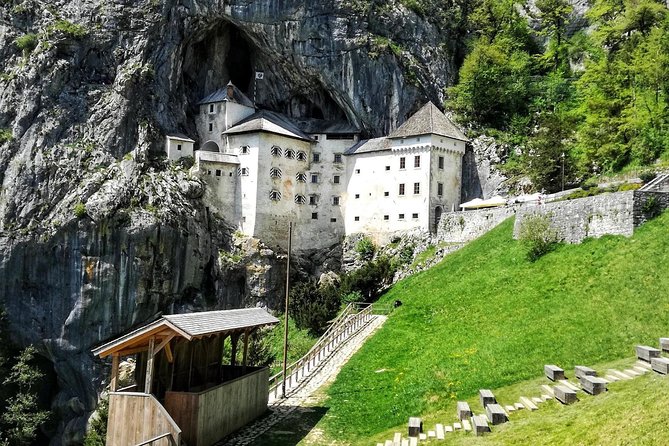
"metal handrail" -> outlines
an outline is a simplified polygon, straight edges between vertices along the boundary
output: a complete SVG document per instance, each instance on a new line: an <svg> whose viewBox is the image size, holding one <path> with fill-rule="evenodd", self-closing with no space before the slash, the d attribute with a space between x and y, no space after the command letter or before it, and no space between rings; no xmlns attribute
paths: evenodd
<svg viewBox="0 0 669 446"><path fill-rule="evenodd" d="M174 439L171 433L167 432L168 433L165 433L145 441L137 444L134 446L144 446L152 444L154 442L164 438L168 438L171 445L176 446L175 440Z"/></svg>
<svg viewBox="0 0 669 446"><path fill-rule="evenodd" d="M291 380L295 370L298 370L316 358L320 358L322 352L336 340L348 331L351 327L359 323L361 319L365 319L372 314L372 304L355 302L347 305L337 318L333 321L328 329L305 355L291 364L286 369L286 379ZM270 388L270 394L276 391L278 387L283 381L283 373L280 372L269 378ZM363 305L365 307L360 310Z"/></svg>

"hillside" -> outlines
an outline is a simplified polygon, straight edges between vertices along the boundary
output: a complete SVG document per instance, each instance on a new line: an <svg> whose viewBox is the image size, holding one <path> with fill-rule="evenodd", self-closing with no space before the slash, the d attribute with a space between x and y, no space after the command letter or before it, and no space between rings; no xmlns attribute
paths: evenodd
<svg viewBox="0 0 669 446"><path fill-rule="evenodd" d="M545 363L557 363L568 369L578 363L592 364L630 356L633 344L653 342L666 331L666 321L669 314L668 277L660 266L669 261L668 212L666 214L641 227L632 238L610 237L587 241L580 245L565 245L534 263L528 262L520 245L511 238L513 221L509 220L430 270L398 283L382 299L382 304L400 300L404 304L394 312L384 326L343 369L335 383L328 389L327 412L321 425L330 438L357 444L391 428L403 428L409 416L428 414L453 408L456 400L472 396L481 388L498 388L539 376Z"/></svg>

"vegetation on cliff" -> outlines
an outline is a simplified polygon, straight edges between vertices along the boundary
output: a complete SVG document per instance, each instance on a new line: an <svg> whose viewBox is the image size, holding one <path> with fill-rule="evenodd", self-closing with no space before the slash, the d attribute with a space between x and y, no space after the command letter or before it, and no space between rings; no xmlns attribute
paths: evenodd
<svg viewBox="0 0 669 446"><path fill-rule="evenodd" d="M506 167L508 175L528 174L539 189L558 190L562 187L563 169L567 184L600 172L615 172L631 167L645 166L659 161L666 164L669 160L669 14L663 0L594 0L586 15L587 23L575 26L573 8L568 0L537 0L533 12L535 28L531 28L518 3L512 0L479 0L468 19L471 34L470 49L460 70L459 82L449 90L448 106L454 109L462 121L494 135L518 149L510 154Z"/></svg>

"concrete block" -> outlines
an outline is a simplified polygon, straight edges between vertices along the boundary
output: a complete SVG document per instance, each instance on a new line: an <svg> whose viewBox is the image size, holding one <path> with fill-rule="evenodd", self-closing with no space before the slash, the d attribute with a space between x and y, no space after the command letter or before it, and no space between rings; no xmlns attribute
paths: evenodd
<svg viewBox="0 0 669 446"><path fill-rule="evenodd" d="M619 378L619 379L630 380L632 379L632 377L620 371L614 369L610 369L609 372L613 375Z"/></svg>
<svg viewBox="0 0 669 446"><path fill-rule="evenodd" d="M565 379L564 373L563 369L555 365L545 365L544 368L545 373L548 379L554 381L562 379Z"/></svg>
<svg viewBox="0 0 669 446"><path fill-rule="evenodd" d="M593 369L585 366L576 366L575 369L575 376L578 380L579 379L583 376L597 376L597 372Z"/></svg>
<svg viewBox="0 0 669 446"><path fill-rule="evenodd" d="M428 431L427 436L429 438L436 438L436 432L434 431Z"/></svg>
<svg viewBox="0 0 669 446"><path fill-rule="evenodd" d="M561 380L559 380L560 384L575 391L579 391L580 389L574 384L565 379Z"/></svg>
<svg viewBox="0 0 669 446"><path fill-rule="evenodd" d="M401 446L401 433L397 432L398 433L394 433L394 434L393 443L392 441L393 446Z"/></svg>
<svg viewBox="0 0 669 446"><path fill-rule="evenodd" d="M411 437L410 436L409 441L410 446L417 446L418 442L418 438L416 437Z"/></svg>
<svg viewBox="0 0 669 446"><path fill-rule="evenodd" d="M550 386L546 385L542 385L542 390L551 397L555 396L554 395L553 390Z"/></svg>
<svg viewBox="0 0 669 446"><path fill-rule="evenodd" d="M423 430L423 423L421 418L417 417L410 417L408 424L408 437L418 437Z"/></svg>
<svg viewBox="0 0 669 446"><path fill-rule="evenodd" d="M561 385L555 387L554 390L555 398L559 401L564 404L571 404L577 401L576 392L569 388Z"/></svg>
<svg viewBox="0 0 669 446"><path fill-rule="evenodd" d="M516 410L515 406L511 405L507 405L506 404L505 409L508 412L512 412Z"/></svg>
<svg viewBox="0 0 669 446"><path fill-rule="evenodd" d="M610 382L616 382L620 380L620 378L612 374L608 374L604 377Z"/></svg>
<svg viewBox="0 0 669 446"><path fill-rule="evenodd" d="M481 389L479 392L481 405L485 408L488 404L493 404L497 403L496 399L491 391L487 389Z"/></svg>
<svg viewBox="0 0 669 446"><path fill-rule="evenodd" d="M650 363L652 358L659 357L661 352L660 350L649 346L636 346L636 354L639 359Z"/></svg>
<svg viewBox="0 0 669 446"><path fill-rule="evenodd" d="M473 430L476 436L479 436L492 431L488 424L486 417L482 415L474 416L471 419Z"/></svg>
<svg viewBox="0 0 669 446"><path fill-rule="evenodd" d="M488 418L493 425L502 424L508 421L508 417L501 405L497 404L488 404L486 407L486 414Z"/></svg>
<svg viewBox="0 0 669 446"><path fill-rule="evenodd" d="M420 441L424 441L427 440L427 435L424 433L420 433L418 438L419 438Z"/></svg>
<svg viewBox="0 0 669 446"><path fill-rule="evenodd" d="M464 431L468 432L472 430L472 428L469 420L462 420L462 423Z"/></svg>
<svg viewBox="0 0 669 446"><path fill-rule="evenodd" d="M453 429L456 430L462 429L462 424L457 422L453 424Z"/></svg>
<svg viewBox="0 0 669 446"><path fill-rule="evenodd" d="M409 439L402 439L402 441L401 446L409 446Z"/></svg>
<svg viewBox="0 0 669 446"><path fill-rule="evenodd" d="M444 440L445 438L444 428L443 424L436 424L436 436L438 440Z"/></svg>
<svg viewBox="0 0 669 446"><path fill-rule="evenodd" d="M607 391L607 382L603 379L595 376L585 375L580 378L580 382L583 390L592 395L596 395Z"/></svg>
<svg viewBox="0 0 669 446"><path fill-rule="evenodd" d="M453 427L450 425L446 425L444 428L446 433L453 432Z"/></svg>
<svg viewBox="0 0 669 446"><path fill-rule="evenodd" d="M661 338L659 339L660 349L665 352L669 352L669 338Z"/></svg>
<svg viewBox="0 0 669 446"><path fill-rule="evenodd" d="M531 400L526 397L520 397L520 401L525 407L531 411L537 410L538 408Z"/></svg>
<svg viewBox="0 0 669 446"><path fill-rule="evenodd" d="M525 408L525 407L522 403L518 402L514 404L516 405L515 406L517 410L521 410Z"/></svg>
<svg viewBox="0 0 669 446"><path fill-rule="evenodd" d="M468 403L463 401L459 401L457 404L457 413L458 419L462 421L463 420L471 418L472 414L472 412Z"/></svg>
<svg viewBox="0 0 669 446"><path fill-rule="evenodd" d="M651 365L653 370L659 373L664 374L669 374L669 359L663 357L660 357L656 358L652 358L651 361Z"/></svg>
<svg viewBox="0 0 669 446"><path fill-rule="evenodd" d="M532 400L533 403L538 404L542 403L545 401L542 398L538 397L533 397Z"/></svg>
<svg viewBox="0 0 669 446"><path fill-rule="evenodd" d="M395 446L391 440L386 440L385 445L386 446Z"/></svg>

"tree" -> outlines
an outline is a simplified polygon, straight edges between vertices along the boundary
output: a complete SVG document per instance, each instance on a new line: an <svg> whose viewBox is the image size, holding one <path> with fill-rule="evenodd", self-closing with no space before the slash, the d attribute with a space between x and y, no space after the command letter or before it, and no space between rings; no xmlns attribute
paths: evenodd
<svg viewBox="0 0 669 446"><path fill-rule="evenodd" d="M340 306L341 301L339 291L333 286L319 287L315 281L307 281L295 285L290 292L290 299L289 314L295 322L296 326L300 329L308 329L312 334L317 335L321 334L325 329L329 321L335 317Z"/></svg>
<svg viewBox="0 0 669 446"><path fill-rule="evenodd" d="M560 241L560 237L558 231L551 226L550 216L538 214L539 215L529 215L525 217L521 223L518 240L525 246L528 260L533 262L554 249Z"/></svg>
<svg viewBox="0 0 669 446"><path fill-rule="evenodd" d="M529 151L526 162L527 170L532 181L537 189L544 189L548 192L554 192L562 189L564 182L568 182L572 174L572 163L569 148L574 137L573 125L563 114L551 112L543 112L539 118L536 133L528 139Z"/></svg>
<svg viewBox="0 0 669 446"><path fill-rule="evenodd" d="M39 410L35 386L40 382L43 375L34 363L34 357L36 350L33 346L29 346L21 352L17 358L16 362L3 382L5 386L15 388L16 392L14 396L8 398L6 407L0 418L5 436L4 440L13 445L30 445L36 438L38 428L47 421L50 415L49 411Z"/></svg>
<svg viewBox="0 0 669 446"><path fill-rule="evenodd" d="M572 5L566 0L537 0L535 4L539 12L538 17L541 21L542 32L549 38L548 49L545 56L553 60L553 71L564 70L568 70L567 57L567 49L565 43L565 38L569 16L573 10Z"/></svg>

